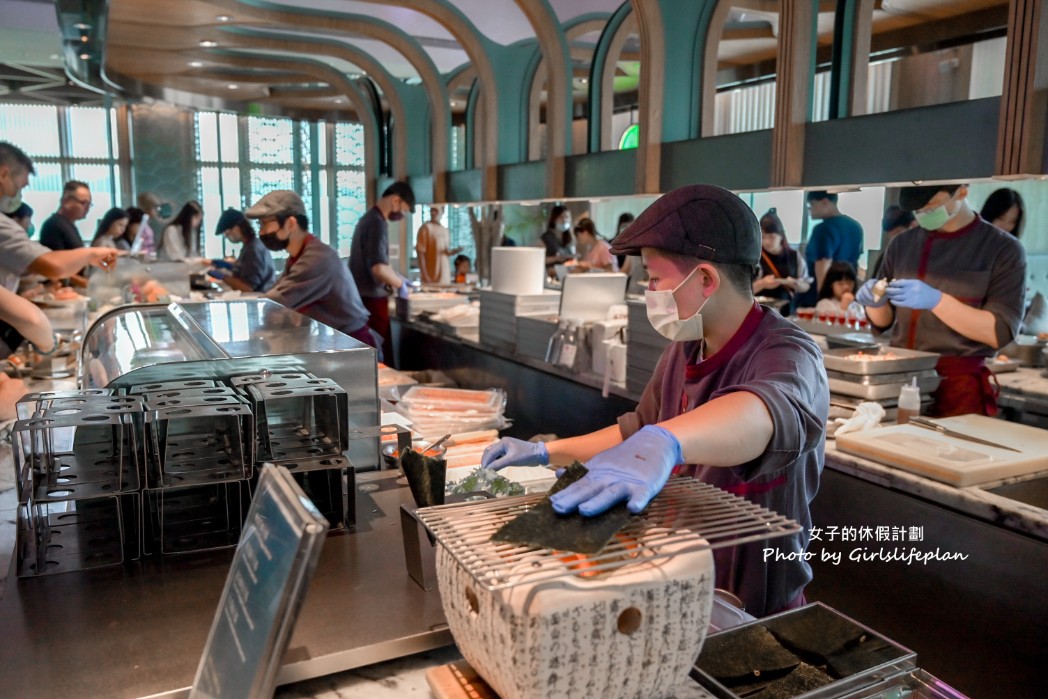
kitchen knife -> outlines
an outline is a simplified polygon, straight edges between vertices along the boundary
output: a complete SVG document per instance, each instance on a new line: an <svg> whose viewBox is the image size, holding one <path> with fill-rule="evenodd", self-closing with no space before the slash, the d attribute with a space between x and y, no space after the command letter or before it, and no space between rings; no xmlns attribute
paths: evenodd
<svg viewBox="0 0 1048 699"><path fill-rule="evenodd" d="M971 442L1019 453L1022 453L1021 450L953 430L929 419L921 417L911 417L909 423L917 426L936 431L944 435Z"/></svg>

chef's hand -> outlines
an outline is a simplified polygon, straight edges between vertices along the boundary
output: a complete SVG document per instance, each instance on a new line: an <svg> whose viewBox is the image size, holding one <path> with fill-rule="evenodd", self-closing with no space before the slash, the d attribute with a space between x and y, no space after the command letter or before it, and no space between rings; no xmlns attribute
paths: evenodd
<svg viewBox="0 0 1048 699"><path fill-rule="evenodd" d="M411 293L411 285L410 281L405 279L401 285L398 289L397 294L399 298L404 299L408 299Z"/></svg>
<svg viewBox="0 0 1048 699"><path fill-rule="evenodd" d="M224 259L212 259L210 261L211 265L217 268L222 269L231 270L233 267L233 263L228 261Z"/></svg>
<svg viewBox="0 0 1048 699"><path fill-rule="evenodd" d="M914 279L898 279L889 283L886 296L895 306L917 310L929 310L938 305L942 298L942 293L922 281Z"/></svg>
<svg viewBox="0 0 1048 699"><path fill-rule="evenodd" d="M878 308L887 304L889 300L888 295L883 295L878 299L875 298L873 289L880 279L870 279L865 282L855 295L855 301L863 306L873 308Z"/></svg>
<svg viewBox="0 0 1048 699"><path fill-rule="evenodd" d="M585 466L590 470L582 479L549 498L554 510L561 514L567 514L578 510L583 516L594 516L604 512L622 501L626 501L629 511L635 514L641 512L665 485L674 467L683 462L682 448L676 437L667 430L656 425L647 425L623 442L593 457Z"/></svg>
<svg viewBox="0 0 1048 699"><path fill-rule="evenodd" d="M496 443L486 448L482 455L481 466L496 471L508 466L544 466L549 464L549 455L545 444L540 442L530 442L508 437L504 437Z"/></svg>

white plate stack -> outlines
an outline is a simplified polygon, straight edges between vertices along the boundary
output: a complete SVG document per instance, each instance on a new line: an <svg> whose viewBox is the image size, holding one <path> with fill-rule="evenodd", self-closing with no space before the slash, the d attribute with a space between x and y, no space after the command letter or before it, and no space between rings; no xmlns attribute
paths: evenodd
<svg viewBox="0 0 1048 699"><path fill-rule="evenodd" d="M627 304L628 310L627 367L626 384L629 391L638 394L642 393L655 370L657 363L669 341L657 333L651 325L647 317L645 304L643 300L628 299Z"/></svg>
<svg viewBox="0 0 1048 699"><path fill-rule="evenodd" d="M510 294L487 290L480 290L480 342L496 348L515 351L517 339L517 316L555 315L559 312L560 292L546 291L536 294Z"/></svg>

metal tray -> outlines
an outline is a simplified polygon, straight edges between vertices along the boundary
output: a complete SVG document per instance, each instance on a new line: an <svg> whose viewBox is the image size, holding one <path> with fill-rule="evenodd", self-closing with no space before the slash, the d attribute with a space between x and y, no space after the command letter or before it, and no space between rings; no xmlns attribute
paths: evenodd
<svg viewBox="0 0 1048 699"><path fill-rule="evenodd" d="M828 379L830 393L861 398L868 400L878 400L898 397L901 387L910 383L913 376L917 376L917 385L922 394L929 393L937 389L941 381L941 377L935 371L907 375L906 380L897 382L885 383L872 383L867 380L871 377L858 381L833 378Z"/></svg>
<svg viewBox="0 0 1048 699"><path fill-rule="evenodd" d="M896 657L834 681L828 684L797 696L809 699L849 696L853 693L875 685L885 678L902 675L916 670L916 653L832 608L819 602L815 602L800 608L784 612L710 635L704 644L708 644L710 638L739 633L754 626L763 626L774 633L781 620L788 617L800 617L814 613L814 608L820 607L847 622L864 631L868 639L875 639L894 648L896 652ZM738 693L701 669L703 657L701 654L691 672L691 677L706 690L719 699L741 699L743 689Z"/></svg>
<svg viewBox="0 0 1048 699"><path fill-rule="evenodd" d="M883 346L874 351L862 351L863 355L877 356L890 353L898 359L877 359L861 360L849 359L848 357L858 353L856 349L844 348L824 352L824 364L826 369L850 374L867 375L921 371L934 368L940 356L940 354Z"/></svg>
<svg viewBox="0 0 1048 699"><path fill-rule="evenodd" d="M849 374L844 372L827 371L827 378L841 380L866 386L872 385L893 384L897 386L910 384L913 378L917 378L919 386L923 380L940 376L934 369L914 372L889 373L866 375Z"/></svg>

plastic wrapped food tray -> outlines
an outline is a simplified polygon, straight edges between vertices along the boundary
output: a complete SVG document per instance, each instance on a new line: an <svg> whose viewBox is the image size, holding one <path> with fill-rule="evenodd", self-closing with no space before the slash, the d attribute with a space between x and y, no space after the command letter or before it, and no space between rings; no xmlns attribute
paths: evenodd
<svg viewBox="0 0 1048 699"><path fill-rule="evenodd" d="M505 394L498 389L482 390L457 389L423 386L413 386L403 393L400 404L410 412L437 412L500 415L505 408Z"/></svg>
<svg viewBox="0 0 1048 699"><path fill-rule="evenodd" d="M824 365L827 370L857 375L894 374L906 372L917 372L935 368L940 354L890 347L879 347L875 350L859 350L852 348L841 348L824 352ZM894 358L888 359L881 358L889 355Z"/></svg>

